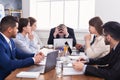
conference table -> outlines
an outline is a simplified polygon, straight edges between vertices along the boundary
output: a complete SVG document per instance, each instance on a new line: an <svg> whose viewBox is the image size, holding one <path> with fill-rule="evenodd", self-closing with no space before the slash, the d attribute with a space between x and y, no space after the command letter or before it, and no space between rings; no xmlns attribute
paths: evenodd
<svg viewBox="0 0 120 80"><path fill-rule="evenodd" d="M63 76L59 78L60 77L57 77L55 69L52 70L44 74L39 74L41 75L37 78L18 78L17 79L16 74L22 71L24 71L28 70L32 68L33 68L37 67L35 65L33 66L22 68L17 69L14 71L4 79L7 80L105 80L103 79L91 76L81 75L75 75Z"/></svg>
<svg viewBox="0 0 120 80"><path fill-rule="evenodd" d="M40 74L38 78L20 78L16 77L16 73L17 74L22 71L30 71L28 70L36 67L38 66L34 65L33 66L22 68L17 69L15 70L9 75L4 79L7 80L105 80L103 79L91 76L87 76L83 74L81 75L71 75L63 76L59 78L60 77L57 77L56 71L57 70L53 69L50 71L43 74ZM44 50L43 51L43 52L47 51L47 53L50 52L46 50L46 49Z"/></svg>

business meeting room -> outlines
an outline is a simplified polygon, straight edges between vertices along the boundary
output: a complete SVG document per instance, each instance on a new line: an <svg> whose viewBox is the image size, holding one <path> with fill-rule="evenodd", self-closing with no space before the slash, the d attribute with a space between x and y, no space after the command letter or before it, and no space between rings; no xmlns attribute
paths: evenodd
<svg viewBox="0 0 120 80"><path fill-rule="evenodd" d="M120 78L120 9L119 11L120 4L120 0L0 0L0 80L119 80Z"/></svg>

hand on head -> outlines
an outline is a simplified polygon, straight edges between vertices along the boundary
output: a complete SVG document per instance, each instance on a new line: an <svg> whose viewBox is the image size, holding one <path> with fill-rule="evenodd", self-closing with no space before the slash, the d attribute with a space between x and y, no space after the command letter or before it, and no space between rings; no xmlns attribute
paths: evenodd
<svg viewBox="0 0 120 80"><path fill-rule="evenodd" d="M53 34L53 35L56 39L56 36L59 32L58 28L56 26L55 31Z"/></svg>
<svg viewBox="0 0 120 80"><path fill-rule="evenodd" d="M67 28L68 27L64 27L63 29L63 33L64 35L68 35L69 34Z"/></svg>

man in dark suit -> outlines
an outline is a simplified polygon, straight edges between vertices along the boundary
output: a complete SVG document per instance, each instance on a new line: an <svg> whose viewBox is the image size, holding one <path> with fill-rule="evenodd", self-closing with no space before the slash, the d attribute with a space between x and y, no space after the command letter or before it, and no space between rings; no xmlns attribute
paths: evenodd
<svg viewBox="0 0 120 80"><path fill-rule="evenodd" d="M106 44L110 44L111 50L109 54L104 57L97 59L86 59L86 60L82 58L78 59L80 60L73 63L73 68L79 71L83 71L85 73L83 74L90 75L98 77L103 78L106 80L119 80L120 78L120 23L112 21L110 22L109 22L103 25L104 30L105 42ZM98 67L94 67L90 65L99 65ZM85 63L87 64L84 64Z"/></svg>
<svg viewBox="0 0 120 80"><path fill-rule="evenodd" d="M51 29L48 40L47 44L48 43L49 44L53 44L55 42L53 42L55 38L72 38L73 40L73 46L77 45L76 44L76 39L74 34L74 30L71 28L67 27L63 24L60 24L60 25L56 27Z"/></svg>
<svg viewBox="0 0 120 80"><path fill-rule="evenodd" d="M25 53L17 48L16 47L13 40L11 39L14 38L15 38L18 30L18 22L16 18L12 16L7 16L3 18L0 23L0 80L4 80L4 78L8 75L14 70L18 68L20 68L33 65L39 63L44 57L43 53L39 53L35 55L34 54L26 53Z"/></svg>

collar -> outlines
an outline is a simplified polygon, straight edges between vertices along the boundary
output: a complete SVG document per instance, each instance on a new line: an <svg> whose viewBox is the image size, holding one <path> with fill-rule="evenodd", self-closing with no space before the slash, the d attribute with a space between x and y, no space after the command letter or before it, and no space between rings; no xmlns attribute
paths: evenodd
<svg viewBox="0 0 120 80"><path fill-rule="evenodd" d="M117 43L113 48L114 51L119 43Z"/></svg>
<svg viewBox="0 0 120 80"><path fill-rule="evenodd" d="M98 41L104 38L102 37L104 36L99 36L97 37L96 38L97 42Z"/></svg>
<svg viewBox="0 0 120 80"><path fill-rule="evenodd" d="M0 32L3 37L4 37L8 44L10 41L10 39L6 37L3 33Z"/></svg>

